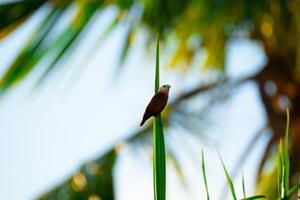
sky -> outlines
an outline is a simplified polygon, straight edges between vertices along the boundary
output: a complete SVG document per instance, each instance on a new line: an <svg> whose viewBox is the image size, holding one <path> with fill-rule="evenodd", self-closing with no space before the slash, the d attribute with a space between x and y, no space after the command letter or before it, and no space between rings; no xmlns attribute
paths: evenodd
<svg viewBox="0 0 300 200"><path fill-rule="evenodd" d="M34 198L50 189L70 176L84 163L96 158L117 141L131 133L138 125L145 107L153 92L154 66L154 51L149 55L143 50L145 46L145 36L143 32L139 32L118 79L115 75L123 37L126 30L126 25L119 26L107 39L96 45L94 43L95 39L116 13L113 8L97 16L89 26L89 31L84 31L77 49L65 62L60 64L64 66L41 87L33 92L31 88L39 71L34 71L32 76L28 77L23 84L13 89L0 103L0 154L1 158L0 173L0 199L25 200ZM213 138L219 138L216 148L207 146L202 142L195 142L194 138L183 137L180 130L170 130L178 149L181 149L180 157L184 164L189 191L184 190L173 168L169 165L167 173L167 195L169 199L199 199L205 197L204 187L201 177L201 169L200 150L204 147L206 158L208 183L212 192L212 199L220 199L225 182L225 178L216 151L219 150L228 169L233 169L242 150L250 139L265 123L265 114L262 108L255 84L249 82L239 87L233 97L217 111L221 118L209 129L204 131ZM147 200L153 199L152 176L152 163L141 153L134 152L130 149L122 153L114 170L117 200L142 199ZM232 41L228 48L227 64L229 76L235 78L248 75L260 70L266 60L258 44L240 39ZM25 25L0 43L0 74L4 73L38 22L39 17L44 11L39 12ZM171 99L175 98L182 89L191 87L191 80L199 81L199 73L192 73L183 77L176 71L171 71L163 68L161 75L161 83L172 84ZM243 168L245 176L247 191L251 194L254 185L255 171L264 146L269 138L263 137L259 141ZM241 180L239 175L235 181L239 195L241 193ZM189 154L189 149L200 154ZM64 20L68 20L70 16L66 15ZM172 145L171 141L166 141L168 145Z"/></svg>

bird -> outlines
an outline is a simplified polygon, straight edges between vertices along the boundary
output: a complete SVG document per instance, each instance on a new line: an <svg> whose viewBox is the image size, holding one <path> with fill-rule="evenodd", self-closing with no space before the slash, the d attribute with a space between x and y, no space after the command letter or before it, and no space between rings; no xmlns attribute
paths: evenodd
<svg viewBox="0 0 300 200"><path fill-rule="evenodd" d="M159 115L163 110L166 106L168 101L169 93L171 86L166 84L166 85L161 86L158 92L154 95L146 108L146 109L141 122L140 125L141 127L150 117Z"/></svg>

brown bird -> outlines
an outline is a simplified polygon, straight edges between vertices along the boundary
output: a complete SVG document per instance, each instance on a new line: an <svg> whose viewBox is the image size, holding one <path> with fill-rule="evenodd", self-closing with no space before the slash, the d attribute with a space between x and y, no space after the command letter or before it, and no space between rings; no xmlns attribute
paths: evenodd
<svg viewBox="0 0 300 200"><path fill-rule="evenodd" d="M169 85L163 85L159 90L152 98L146 109L141 122L140 125L141 127L150 117L159 115L163 110L166 107L168 99L169 93L169 89L172 87Z"/></svg>

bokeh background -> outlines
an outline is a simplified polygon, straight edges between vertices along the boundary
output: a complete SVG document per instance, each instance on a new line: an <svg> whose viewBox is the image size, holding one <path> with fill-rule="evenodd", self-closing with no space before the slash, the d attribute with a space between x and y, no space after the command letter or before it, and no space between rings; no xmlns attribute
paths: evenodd
<svg viewBox="0 0 300 200"><path fill-rule="evenodd" d="M291 111L291 182L297 183L300 169L299 146L300 88L300 3L296 0L239 0L172 0L67 0L63 1L47 0L2 1L0 3L0 144L0 199L77 199L102 200L153 199L152 172L152 139L150 122L143 127L138 127L146 105L153 94L155 55L155 36L158 31L161 37L161 83L172 84L169 107L163 113L165 124L168 159L167 168L167 199L205 199L205 190L201 174L201 148L205 153L208 183L212 199L225 199L228 195L225 176L217 154L219 150L234 180L237 192L241 196L242 185L241 178L244 173L247 194L265 194L270 199L276 199L276 153L279 140L284 132L285 122L285 110L288 106Z"/></svg>

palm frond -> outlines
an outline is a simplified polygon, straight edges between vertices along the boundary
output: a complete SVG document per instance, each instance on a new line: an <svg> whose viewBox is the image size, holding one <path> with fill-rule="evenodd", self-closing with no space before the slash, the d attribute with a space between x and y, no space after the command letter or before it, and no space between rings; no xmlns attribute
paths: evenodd
<svg viewBox="0 0 300 200"><path fill-rule="evenodd" d="M8 35L20 25L29 17L39 8L47 2L47 0L38 0L34 1L26 0L24 1L18 1L0 5L0 40L4 38Z"/></svg>
<svg viewBox="0 0 300 200"><path fill-rule="evenodd" d="M49 35L50 31L59 20L59 18L69 4L64 4L64 6L52 6L51 10L48 15L46 15L44 19L37 28L35 32L14 62L8 69L0 81L0 94L2 94L22 80L32 71L43 58L51 56L51 58L46 69L39 79L37 84L43 83L41 82L46 79L57 66L57 64L68 51L70 51L74 42L87 25L93 16L101 5L98 1L88 1L90 2L77 3L77 13L72 21L65 31L55 38L50 43L46 43L45 41Z"/></svg>
<svg viewBox="0 0 300 200"><path fill-rule="evenodd" d="M79 7L77 13L74 18L69 27L53 42L51 46L48 47L48 51L52 53L54 51L55 55L51 62L49 63L48 67L44 72L37 83L37 85L39 85L49 76L52 71L54 71L57 66L57 64L66 53L67 51L71 50L71 47L74 42L77 38L78 36L84 29L99 7L99 3L97 2L90 2L86 3L78 4Z"/></svg>
<svg viewBox="0 0 300 200"><path fill-rule="evenodd" d="M41 58L45 55L46 52L42 45L49 32L53 27L55 23L59 18L63 11L63 8L57 8L53 7L50 12L46 15L37 28L38 31L35 32L29 40L27 44L23 49L19 55L9 68L0 81L0 94L2 94L12 87L12 86L16 84L28 75Z"/></svg>
<svg viewBox="0 0 300 200"><path fill-rule="evenodd" d="M113 168L117 157L117 155L114 149L110 150L106 153L100 158L84 165L83 165L79 171L75 173L72 177L57 187L38 198L40 200L54 200L61 199L61 197L66 200L74 200L72 199L81 200L85 200L91 197L98 197L98 199L109 200L114 200L113 172Z"/></svg>

